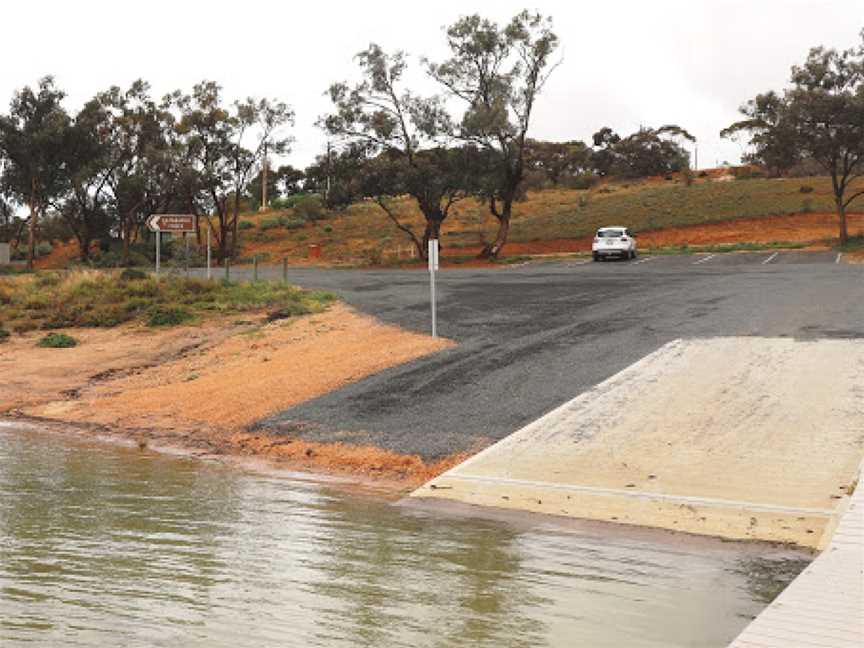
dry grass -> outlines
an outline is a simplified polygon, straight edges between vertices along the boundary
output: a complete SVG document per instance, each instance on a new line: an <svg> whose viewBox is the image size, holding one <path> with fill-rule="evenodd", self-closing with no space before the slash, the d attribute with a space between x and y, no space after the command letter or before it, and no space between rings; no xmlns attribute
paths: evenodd
<svg viewBox="0 0 864 648"><path fill-rule="evenodd" d="M173 325L211 314L235 313L266 308L279 310L284 317L319 311L334 299L332 294L306 291L292 286L269 282L230 283L173 277L159 279L140 273L79 270L70 272L42 272L0 277L0 302L4 326L19 333L37 329L45 330L76 327L110 327L136 320L143 321L152 326Z"/></svg>
<svg viewBox="0 0 864 648"><path fill-rule="evenodd" d="M604 184L589 190L552 189L530 192L525 200L515 205L510 238L513 244L587 237L598 227L611 224L625 224L640 233L734 220L833 211L830 179L822 177L805 178L755 179L720 182L701 180L688 187L679 180L652 179ZM331 263L379 263L412 258L409 240L389 222L378 206L371 202L360 202L341 212L332 212L324 219L296 229L277 228L261 229L260 223L275 216L295 217L292 210L242 216L254 226L241 232L242 256L262 255L262 260L276 261L285 258L295 262L307 259L309 244L321 245L323 259ZM456 204L444 227L442 240L445 256L468 255L494 234L496 225L485 206L472 199ZM411 199L405 198L394 202L401 219L419 232L424 222Z"/></svg>

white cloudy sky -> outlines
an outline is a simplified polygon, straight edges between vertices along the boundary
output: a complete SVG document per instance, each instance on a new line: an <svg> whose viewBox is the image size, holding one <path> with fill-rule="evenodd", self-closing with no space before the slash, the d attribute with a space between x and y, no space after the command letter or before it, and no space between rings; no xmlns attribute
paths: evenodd
<svg viewBox="0 0 864 648"><path fill-rule="evenodd" d="M736 107L759 91L784 85L791 65L801 61L810 47L819 43L844 49L857 43L864 23L864 0L602 0L594 2L539 0L498 0L494 2L438 0L432 2L332 1L305 2L154 0L133 3L120 0L47 0L6 4L0 36L0 104L4 110L13 91L51 73L68 93L68 108L75 109L96 92L114 84L125 86L138 77L148 79L157 95L206 79L218 80L229 100L250 95L278 97L296 109L295 145L289 161L303 167L324 147L324 138L313 122L329 107L323 92L331 82L353 77L353 55L372 41L387 49L403 49L414 55L442 59L446 54L443 26L470 12L503 21L525 7L551 15L562 42L562 62L549 83L537 107L532 136L545 139L586 139L604 124L624 134L644 125L679 124L698 136L701 167L739 159L740 145L719 139L718 131L736 119ZM435 91L419 71L413 83L424 90Z"/></svg>

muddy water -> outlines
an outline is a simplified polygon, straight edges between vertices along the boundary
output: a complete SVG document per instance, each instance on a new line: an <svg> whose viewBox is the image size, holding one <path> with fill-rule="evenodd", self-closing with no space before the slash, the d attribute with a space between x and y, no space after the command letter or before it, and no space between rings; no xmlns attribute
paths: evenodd
<svg viewBox="0 0 864 648"><path fill-rule="evenodd" d="M247 473L240 470L0 425L0 646L14 646L376 646L593 646L724 646L804 564L804 555L713 541L682 541L680 536L591 529L564 529L465 519L401 510L369 495L349 495L330 487Z"/></svg>

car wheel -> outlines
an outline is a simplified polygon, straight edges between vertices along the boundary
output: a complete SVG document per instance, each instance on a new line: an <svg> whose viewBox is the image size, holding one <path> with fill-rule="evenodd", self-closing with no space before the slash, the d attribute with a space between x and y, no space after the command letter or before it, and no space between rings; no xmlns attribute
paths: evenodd
<svg viewBox="0 0 864 648"><path fill-rule="evenodd" d="M595 253L591 256L593 256L593 260L594 262L598 262L600 259L599 255Z"/></svg>
<svg viewBox="0 0 864 648"><path fill-rule="evenodd" d="M637 257L637 252L634 248L634 250L632 250L632 256L631 258L635 260Z"/></svg>

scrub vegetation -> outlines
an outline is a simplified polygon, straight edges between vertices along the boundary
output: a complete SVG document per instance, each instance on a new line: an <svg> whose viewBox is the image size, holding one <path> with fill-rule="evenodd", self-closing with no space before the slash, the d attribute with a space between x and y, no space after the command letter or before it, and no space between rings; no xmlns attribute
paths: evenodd
<svg viewBox="0 0 864 648"><path fill-rule="evenodd" d="M336 298L330 293L305 291L293 286L270 282L254 282L234 283L172 277L158 279L135 270L127 270L122 273L92 271L56 272L39 272L0 279L0 298L5 326L16 332L81 327L111 327L135 321L152 326L173 326L209 316L264 310L278 311L281 317L296 316L321 311Z"/></svg>

